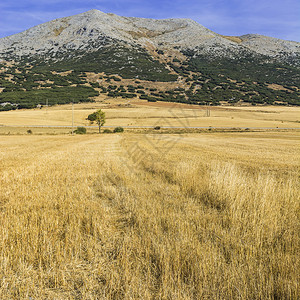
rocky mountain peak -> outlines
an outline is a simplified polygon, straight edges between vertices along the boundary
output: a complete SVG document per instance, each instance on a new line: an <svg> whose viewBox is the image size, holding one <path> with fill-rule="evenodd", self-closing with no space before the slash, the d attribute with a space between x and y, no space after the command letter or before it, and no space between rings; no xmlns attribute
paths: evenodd
<svg viewBox="0 0 300 300"><path fill-rule="evenodd" d="M92 10L73 16L58 19L38 25L20 33L4 38L0 39L0 57L4 56L8 53L12 53L18 57L51 52L54 53L61 51L84 49L91 51L100 49L103 45L109 41L118 41L136 47L144 47L151 44L153 48L165 49L170 48L191 49L197 53L214 56L232 57L240 55L241 52L249 51L261 55L265 55L275 58L288 60L289 57L298 57L300 54L300 44L295 42L286 41L255 34L250 34L239 37L224 37L212 31L198 23L190 19L151 19L131 17L124 17L92 9Z"/></svg>

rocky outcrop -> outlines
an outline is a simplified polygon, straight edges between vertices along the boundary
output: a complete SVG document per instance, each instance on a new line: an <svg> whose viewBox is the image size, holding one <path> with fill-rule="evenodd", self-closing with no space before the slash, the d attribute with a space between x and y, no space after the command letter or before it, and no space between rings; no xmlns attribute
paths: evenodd
<svg viewBox="0 0 300 300"><path fill-rule="evenodd" d="M194 50L198 53L213 56L234 56L246 51L266 56L294 64L298 64L300 53L300 43L281 40L264 36L251 34L238 37L225 37L215 33L194 21L189 19L168 19L160 20L118 16L114 14L107 14L97 10L93 10L73 16L54 20L34 27L20 33L0 39L0 59L8 56L13 57L31 56L36 54L51 53L54 57L57 52L68 52L68 50L82 50L91 51L98 50L109 43L123 42L130 47L140 46L145 47L151 45L155 48L160 49L173 48Z"/></svg>

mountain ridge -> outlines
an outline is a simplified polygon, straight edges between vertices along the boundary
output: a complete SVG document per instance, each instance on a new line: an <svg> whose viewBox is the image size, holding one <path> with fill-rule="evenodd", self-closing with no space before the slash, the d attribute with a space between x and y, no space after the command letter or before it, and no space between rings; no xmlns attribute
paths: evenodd
<svg viewBox="0 0 300 300"><path fill-rule="evenodd" d="M255 105L274 104L287 105L300 105L300 43L278 39L256 34L250 34L234 37L221 35L190 19L151 19L131 17L124 17L95 10L91 10L84 13L57 19L38 25L20 33L0 39L0 103L10 103L9 108L22 107L29 108L44 102L46 98L56 97L52 104L70 102L73 95L78 101L91 101L99 92L105 93L110 97L137 97L151 101L165 101L189 103L201 105L210 102L215 105L244 103ZM143 91L138 81L143 81L148 87L148 91L143 85ZM76 87L80 87L80 97L75 97Z"/></svg>
<svg viewBox="0 0 300 300"><path fill-rule="evenodd" d="M73 44L72 48L77 49L84 44L85 40L78 38L80 35L91 40L95 40L98 34L103 34L112 38L134 44L138 43L143 47L147 41L157 47L166 46L178 46L182 48L194 48L205 45L207 47L216 47L216 45L221 45L223 49L230 49L237 52L245 49L273 57L279 56L280 51L290 56L294 53L300 53L300 43L291 41L287 41L256 34L248 34L237 37L242 41L239 44L230 39L223 38L223 36L210 30L202 25L191 19L153 19L130 17L124 17L113 14L108 14L94 9L87 12L68 17L61 18L46 22L28 29L20 33L6 37L0 39L0 54L5 55L6 52L14 49L14 54L18 56L35 54L35 51L45 51L51 48L56 44L61 42L62 38L64 44Z"/></svg>
<svg viewBox="0 0 300 300"><path fill-rule="evenodd" d="M105 13L99 10L95 9L91 9L91 10L81 13L65 17L53 19L54 20L44 22L40 24L33 26L30 28L14 34L9 35L5 37L0 38L0 40L3 39L8 38L17 34L23 33L24 32L32 28L37 27L43 24L45 24L59 20L66 19L70 18L71 17L89 14L99 14L117 17L127 19L149 20L158 21L170 21L175 20L190 21L199 25L209 30L209 29L205 27L196 21L190 18L166 18L160 19L150 18L130 17L124 16L120 16L116 14L112 13ZM218 34L222 36L235 37L255 36L268 37L270 36L265 35L257 33L247 33L239 36L233 35L234 36ZM287 40L273 37L269 37L273 39L290 42L295 43L299 43L299 42L291 40Z"/></svg>

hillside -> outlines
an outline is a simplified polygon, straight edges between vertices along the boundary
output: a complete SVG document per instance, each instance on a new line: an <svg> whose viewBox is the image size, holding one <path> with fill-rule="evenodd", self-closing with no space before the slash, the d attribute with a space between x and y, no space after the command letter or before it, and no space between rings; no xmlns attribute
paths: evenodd
<svg viewBox="0 0 300 300"><path fill-rule="evenodd" d="M290 105L300 105L300 78L299 74L300 62L300 43L280 40L274 38L251 34L238 37L222 36L189 19L173 19L159 20L123 17L104 13L97 10L92 10L81 14L56 20L36 26L18 34L0 39L0 110L9 110L19 108L32 108L46 103L50 105L74 102L92 101L100 92L110 97L139 98L154 101L159 100L203 105L209 102L213 105L228 104L243 104L262 105L267 104Z"/></svg>

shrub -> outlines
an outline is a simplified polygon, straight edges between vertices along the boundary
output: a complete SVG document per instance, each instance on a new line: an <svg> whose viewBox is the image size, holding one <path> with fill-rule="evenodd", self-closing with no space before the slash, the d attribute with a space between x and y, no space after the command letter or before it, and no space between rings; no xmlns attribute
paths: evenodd
<svg viewBox="0 0 300 300"><path fill-rule="evenodd" d="M157 99L153 97L148 97L147 101L148 99L148 102L157 102Z"/></svg>
<svg viewBox="0 0 300 300"><path fill-rule="evenodd" d="M160 126L156 126L155 125L154 130L160 130L162 128Z"/></svg>
<svg viewBox="0 0 300 300"><path fill-rule="evenodd" d="M29 134L32 134L32 130L28 129L30 130L27 130L28 135Z"/></svg>
<svg viewBox="0 0 300 300"><path fill-rule="evenodd" d="M84 127L77 127L77 128L74 132L74 133L79 134L86 134L86 128Z"/></svg>
<svg viewBox="0 0 300 300"><path fill-rule="evenodd" d="M113 132L116 133L124 132L124 128L122 127L116 127Z"/></svg>
<svg viewBox="0 0 300 300"><path fill-rule="evenodd" d="M113 132L109 129L105 129L104 128L103 133L111 133Z"/></svg>

